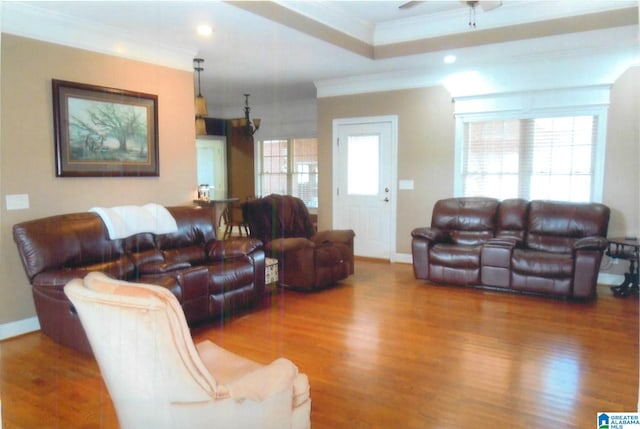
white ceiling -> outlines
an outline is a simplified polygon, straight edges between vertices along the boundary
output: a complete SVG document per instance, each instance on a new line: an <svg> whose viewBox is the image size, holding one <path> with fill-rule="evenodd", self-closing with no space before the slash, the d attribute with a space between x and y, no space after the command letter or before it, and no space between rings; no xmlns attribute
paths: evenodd
<svg viewBox="0 0 640 429"><path fill-rule="evenodd" d="M266 105L354 91L364 91L386 85L405 87L442 83L454 75L491 68L502 70L503 76L509 76L514 69L527 70L532 62L550 71L555 63L575 61L577 74L590 64L611 74L617 73L631 62L638 61L638 1L559 0L533 1L504 0L501 7L488 11L477 8L475 29L468 27L470 8L459 0L425 0L403 11L397 7L406 1L308 1L266 2L171 1L3 1L1 31L189 70L194 57L203 57L202 90L212 111L241 110L244 92L251 93L251 103ZM596 29L575 33L580 16L597 17L612 11L622 11L631 17L631 24L603 16ZM549 27L554 29L548 36L526 25L549 20ZM206 39L196 34L196 27L201 24L210 25L215 32ZM443 56L454 53L459 60L453 65L443 64Z"/></svg>

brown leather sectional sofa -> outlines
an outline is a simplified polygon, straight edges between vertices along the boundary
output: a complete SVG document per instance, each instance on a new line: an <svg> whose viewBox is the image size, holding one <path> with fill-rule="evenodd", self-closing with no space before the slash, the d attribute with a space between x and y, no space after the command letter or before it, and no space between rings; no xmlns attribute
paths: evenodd
<svg viewBox="0 0 640 429"><path fill-rule="evenodd" d="M415 277L433 282L467 286L477 286L528 293L580 299L593 299L596 295L597 277L603 253L608 243L606 237L611 209L602 204L513 199L501 201L489 198L451 198L438 201L433 208L431 226L413 229L412 234L413 265Z"/></svg>
<svg viewBox="0 0 640 429"><path fill-rule="evenodd" d="M244 239L225 241L217 240L210 209L197 207L168 207L178 226L177 232L159 235L143 233L122 239L110 240L106 227L98 215L90 212L59 215L15 224L13 234L27 276L31 284L37 314L42 331L56 341L80 351L91 353L91 349L79 320L62 289L72 278L82 278L91 271L101 271L114 278L156 284L167 288L178 298L189 324L221 318L241 309L254 305L263 296L265 285L265 255L260 240Z"/></svg>

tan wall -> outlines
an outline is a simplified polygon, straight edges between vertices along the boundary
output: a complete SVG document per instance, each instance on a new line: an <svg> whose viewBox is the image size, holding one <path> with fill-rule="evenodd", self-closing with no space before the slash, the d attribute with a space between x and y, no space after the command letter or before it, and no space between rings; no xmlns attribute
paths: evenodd
<svg viewBox="0 0 640 429"><path fill-rule="evenodd" d="M450 196L453 192L454 125L453 106L449 93L442 87L433 87L366 94L322 98L318 99L318 133L319 155L319 229L329 228L332 224L332 124L334 119L341 118L392 115L398 115L398 180L409 179L414 181L414 190L397 190L397 253L410 253L410 233L413 228L424 225L430 220L431 209L436 200Z"/></svg>
<svg viewBox="0 0 640 429"><path fill-rule="evenodd" d="M640 147L640 65L629 69L616 81L611 91L611 100L607 133L607 143L603 197L603 202L611 207L612 214L609 226L609 236L633 235L637 237L640 233L640 197L639 192L640 177L639 173Z"/></svg>
<svg viewBox="0 0 640 429"><path fill-rule="evenodd" d="M398 191L397 206L397 253L410 254L410 232L414 227L429 225L432 206L436 200L453 195L454 127L453 106L450 95L442 87L383 92L379 93L322 98L318 100L318 134L320 150L319 161L321 173L319 187L319 228L329 228L332 223L332 167L332 120L339 118L386 115L399 115L398 155L398 179L412 179L416 182L414 191ZM640 66L630 69L617 80L612 88L606 154L606 160L603 202L611 207L610 235L640 234L640 205L638 168L639 164L639 133Z"/></svg>
<svg viewBox="0 0 640 429"><path fill-rule="evenodd" d="M1 82L2 100L1 161L0 180L2 197L0 244L0 324L35 316L30 288L19 259L11 233L12 225L21 221L55 214L87 210L93 206L108 206L154 202L166 205L187 204L194 197L196 190L196 164L192 73L9 35L3 34L1 42ZM154 94L158 95L160 176L143 178L55 178L54 149L51 78L53 78ZM5 199L6 194L29 194L30 209L6 211Z"/></svg>

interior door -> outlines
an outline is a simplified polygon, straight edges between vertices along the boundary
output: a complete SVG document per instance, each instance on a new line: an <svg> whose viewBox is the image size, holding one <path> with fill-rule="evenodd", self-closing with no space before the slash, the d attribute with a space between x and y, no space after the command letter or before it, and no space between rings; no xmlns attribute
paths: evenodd
<svg viewBox="0 0 640 429"><path fill-rule="evenodd" d="M336 146L334 153L334 175L335 190L334 203L334 227L338 229L351 229L355 230L354 253L359 256L391 260L395 242L395 206L394 195L396 176L395 167L396 161L395 144L397 125L397 117L340 120L334 121L334 134Z"/></svg>

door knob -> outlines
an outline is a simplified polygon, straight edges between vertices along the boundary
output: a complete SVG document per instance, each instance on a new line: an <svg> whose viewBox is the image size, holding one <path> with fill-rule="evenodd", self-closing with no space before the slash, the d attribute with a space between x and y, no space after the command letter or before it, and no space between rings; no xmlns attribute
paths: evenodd
<svg viewBox="0 0 640 429"><path fill-rule="evenodd" d="M389 202L389 198L387 197L385 197L383 201L385 202Z"/></svg>

